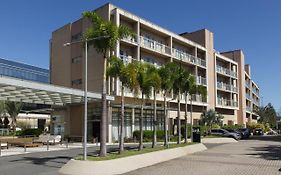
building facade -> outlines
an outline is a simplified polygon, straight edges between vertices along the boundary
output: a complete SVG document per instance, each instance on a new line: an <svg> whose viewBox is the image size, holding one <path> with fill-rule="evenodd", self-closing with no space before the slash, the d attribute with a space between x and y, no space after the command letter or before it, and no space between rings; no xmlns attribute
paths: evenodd
<svg viewBox="0 0 281 175"><path fill-rule="evenodd" d="M122 39L117 45L114 54L125 62L130 62L136 60L147 62L156 66L160 66L169 62L173 62L188 70L193 74L196 79L197 84L205 86L208 94L207 99L202 98L199 94L192 96L193 112L193 124L197 124L203 111L207 109L214 109L223 115L224 119L223 123L232 125L237 124L245 125L249 120L254 119L255 114L248 115L246 104L259 106L259 93L253 94L253 87L259 92L257 85L251 79L251 96L255 96L255 103L247 103L246 98L246 74L248 74L245 64L244 56L242 50L237 50L218 53L214 48L214 37L213 33L206 29L201 30L189 33L176 34L131 13L117 7L111 4L107 4L95 10L104 19L112 22L117 25L126 25L136 33L136 37L130 37ZM52 84L81 89L84 89L84 73L85 57L83 49L80 44L74 44L69 47L63 47L64 43L71 42L78 40L91 24L88 20L82 18L74 22L67 24L53 32L50 42L50 79ZM118 139L119 126L120 120L120 98L121 92L120 83L116 80L110 78L108 82L107 93L115 96L115 101L108 103L108 142L113 141ZM83 105L77 104L70 107L63 108L56 110L53 114L61 119L64 124L66 135L77 135L82 136L83 122ZM94 48L88 49L88 90L96 92L101 92L102 87L103 63L103 57L96 52ZM125 93L125 133L126 137L132 137L132 132L139 129L140 104L141 104L140 98L136 98L128 89ZM90 103L88 111L88 129L89 138L98 137L101 112L101 103ZM168 97L168 102L169 130L175 130L175 122L177 115L177 104L171 93ZM153 120L152 100L147 98L144 115L144 130L152 130ZM163 95L160 92L157 96L157 105L158 129L164 129ZM184 120L184 98L181 99L181 119ZM190 109L190 101L187 108Z"/></svg>
<svg viewBox="0 0 281 175"><path fill-rule="evenodd" d="M25 80L43 83L49 84L49 70L26 64L13 61L1 58L0 59L0 76L4 76L9 77ZM31 104L25 103L23 107L22 112L18 115L17 122L22 124L20 125L26 125L27 127L36 128L40 127L38 128L44 129L45 124L50 122L50 112L42 109L49 109L51 105L47 105Z"/></svg>
<svg viewBox="0 0 281 175"><path fill-rule="evenodd" d="M33 66L26 64L13 61L1 58L0 59L0 75L3 76L11 77L20 79L38 82L45 83L49 83L49 70Z"/></svg>

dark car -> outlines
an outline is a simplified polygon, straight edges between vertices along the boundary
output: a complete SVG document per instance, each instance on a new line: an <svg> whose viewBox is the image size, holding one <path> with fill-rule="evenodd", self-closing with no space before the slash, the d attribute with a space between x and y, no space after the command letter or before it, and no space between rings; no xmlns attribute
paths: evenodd
<svg viewBox="0 0 281 175"><path fill-rule="evenodd" d="M251 133L250 129L246 128L240 128L238 129L241 133L241 137L242 139L246 139L250 137Z"/></svg>
<svg viewBox="0 0 281 175"><path fill-rule="evenodd" d="M239 134L235 132L230 132L224 129L212 129L210 133L212 135L226 137L234 138L235 140L239 140L241 138L240 134Z"/></svg>
<svg viewBox="0 0 281 175"><path fill-rule="evenodd" d="M254 135L264 135L263 129L259 128L255 128L257 129L254 129L253 134Z"/></svg>

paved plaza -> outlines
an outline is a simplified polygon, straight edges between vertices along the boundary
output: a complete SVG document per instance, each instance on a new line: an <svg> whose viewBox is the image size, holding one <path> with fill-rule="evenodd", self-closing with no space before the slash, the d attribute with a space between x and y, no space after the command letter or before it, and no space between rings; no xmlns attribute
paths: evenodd
<svg viewBox="0 0 281 175"><path fill-rule="evenodd" d="M203 152L190 155L152 166L127 173L126 175L168 175L172 174L177 175L225 175L259 175L279 175L281 174L278 170L281 166L281 137L271 137L266 136L262 137L258 137L247 140L242 140L237 143L223 144L205 144L209 149ZM47 152L40 152L10 156L4 156L0 158L0 175L57 175L58 170L70 159L82 153L82 148L74 148L66 150L61 148L56 151L52 151L53 147ZM89 153L95 153L99 147L93 146L89 149ZM108 146L112 149L116 149L117 145L115 146Z"/></svg>
<svg viewBox="0 0 281 175"><path fill-rule="evenodd" d="M173 174L180 175L250 175L279 175L281 174L278 170L281 166L281 141L280 136L278 137L265 136L263 137L252 138L251 140L242 140L237 143L218 145L220 146L209 145L209 149L203 152L190 155L152 166L134 171L126 174L127 175L169 175Z"/></svg>

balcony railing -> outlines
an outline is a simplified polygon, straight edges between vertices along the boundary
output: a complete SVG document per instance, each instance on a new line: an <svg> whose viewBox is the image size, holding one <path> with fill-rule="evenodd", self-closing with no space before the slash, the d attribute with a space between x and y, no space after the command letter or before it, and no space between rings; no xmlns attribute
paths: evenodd
<svg viewBox="0 0 281 175"><path fill-rule="evenodd" d="M234 77L236 78L237 77L237 73L231 70L221 66L217 65L216 66L216 71L222 74Z"/></svg>
<svg viewBox="0 0 281 175"><path fill-rule="evenodd" d="M163 44L158 42L158 41L153 40L146 37L140 36L140 44L141 46L155 51L159 53L166 54L170 55L171 54L171 50L170 47L167 46Z"/></svg>
<svg viewBox="0 0 281 175"><path fill-rule="evenodd" d="M200 58L196 58L196 57L188 53L181 50L180 50L173 48L173 50L172 55L176 58L180 60L194 64L196 64L200 66L206 67L206 61Z"/></svg>
<svg viewBox="0 0 281 175"><path fill-rule="evenodd" d="M126 64L130 63L134 58L132 56L120 55L121 60L123 60L123 63Z"/></svg>
<svg viewBox="0 0 281 175"><path fill-rule="evenodd" d="M252 99L250 94L246 93L246 97L249 101L250 100Z"/></svg>
<svg viewBox="0 0 281 175"><path fill-rule="evenodd" d="M224 99L222 98L218 98L217 100L217 104L221 106L237 107L238 107L238 102L231 100Z"/></svg>
<svg viewBox="0 0 281 175"><path fill-rule="evenodd" d="M256 90L258 89L252 88L253 93L258 96L259 96L259 92Z"/></svg>
<svg viewBox="0 0 281 175"><path fill-rule="evenodd" d="M133 44L137 44L138 43L137 38L138 37L127 36L129 37L122 38L122 40L126 41Z"/></svg>
<svg viewBox="0 0 281 175"><path fill-rule="evenodd" d="M252 108L250 106L246 106L246 111L251 112L252 112Z"/></svg>
<svg viewBox="0 0 281 175"><path fill-rule="evenodd" d="M206 67L206 61L200 58L197 58L197 64L201 66Z"/></svg>
<svg viewBox="0 0 281 175"><path fill-rule="evenodd" d="M196 77L197 81L197 84L200 85L207 85L207 79L204 77L198 76Z"/></svg>
<svg viewBox="0 0 281 175"><path fill-rule="evenodd" d="M221 82L217 82L217 88L223 90L235 92L238 92L238 88L232 85L225 83Z"/></svg>
<svg viewBox="0 0 281 175"><path fill-rule="evenodd" d="M201 95L195 94L192 95L192 99L195 103L196 102L206 103L207 101L205 97L204 99Z"/></svg>
<svg viewBox="0 0 281 175"><path fill-rule="evenodd" d="M245 86L250 89L250 83L246 81Z"/></svg>
<svg viewBox="0 0 281 175"><path fill-rule="evenodd" d="M252 101L255 105L259 106L259 101L253 98Z"/></svg>

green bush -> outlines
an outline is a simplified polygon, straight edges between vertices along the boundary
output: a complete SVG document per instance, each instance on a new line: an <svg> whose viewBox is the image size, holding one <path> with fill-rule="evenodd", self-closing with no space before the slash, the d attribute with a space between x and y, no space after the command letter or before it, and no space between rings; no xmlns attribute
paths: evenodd
<svg viewBox="0 0 281 175"><path fill-rule="evenodd" d="M27 129L17 132L16 131L16 135L21 136L31 136L32 135L37 137L44 132L42 131L44 130L37 128L39 129Z"/></svg>
<svg viewBox="0 0 281 175"><path fill-rule="evenodd" d="M153 138L153 131L151 130L144 130L143 133L143 138L145 142L147 141L151 141ZM157 139L164 139L165 136L165 132L162 130L157 130ZM141 131L137 130L133 132L133 137L137 139L138 141L140 138L140 132Z"/></svg>
<svg viewBox="0 0 281 175"><path fill-rule="evenodd" d="M244 128L243 125L237 125L239 124L231 125L226 125L226 124L221 128L226 129L233 129Z"/></svg>

